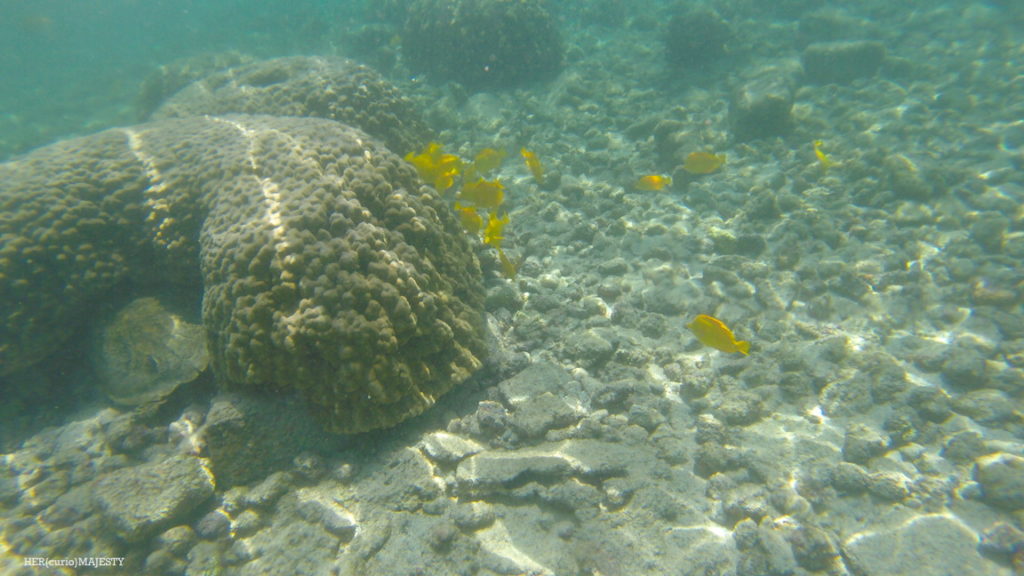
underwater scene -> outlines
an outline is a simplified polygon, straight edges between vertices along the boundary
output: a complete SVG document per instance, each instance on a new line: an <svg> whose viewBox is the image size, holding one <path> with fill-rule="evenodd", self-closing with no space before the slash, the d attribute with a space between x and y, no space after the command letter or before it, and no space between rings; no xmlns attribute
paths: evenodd
<svg viewBox="0 0 1024 576"><path fill-rule="evenodd" d="M1022 576L1024 567L1024 4L1018 1L600 0L3 0L0 4L0 487L0 575L323 576Z"/></svg>

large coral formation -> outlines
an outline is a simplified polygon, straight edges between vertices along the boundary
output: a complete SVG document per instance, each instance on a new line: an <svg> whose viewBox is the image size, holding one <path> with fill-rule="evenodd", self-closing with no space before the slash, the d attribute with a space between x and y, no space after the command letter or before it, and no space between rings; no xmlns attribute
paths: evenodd
<svg viewBox="0 0 1024 576"><path fill-rule="evenodd" d="M558 29L541 0L415 0L409 8L402 36L403 55L414 70L426 73L440 80L451 80L459 82L471 89L505 88L550 77L560 69L563 57L563 48Z"/></svg>
<svg viewBox="0 0 1024 576"><path fill-rule="evenodd" d="M125 132L107 131L84 139L60 142L0 165L0 375L5 375L34 364L52 353L82 325L84 319L80 314L107 290L143 272L147 249L144 239L147 210L146 193L148 185L144 166L132 156Z"/></svg>
<svg viewBox="0 0 1024 576"><path fill-rule="evenodd" d="M397 89L371 68L343 59L296 56L257 62L217 72L186 87L166 100L151 116L155 119L211 114L216 115L235 113L327 118L356 127L383 141L392 150L402 154L411 151L429 138L429 131L410 101L401 96Z"/></svg>
<svg viewBox="0 0 1024 576"><path fill-rule="evenodd" d="M213 366L221 379L238 387L299 391L333 431L354 432L389 426L418 413L478 367L482 348L482 292L479 267L452 213L433 190L421 186L413 169L359 130L321 119L226 116L166 120L59 143L0 166L0 319L0 370L8 372L35 362L56 350L78 322L87 321L90 304L102 300L108 291L133 278L195 279L193 270L202 270L203 314Z"/></svg>

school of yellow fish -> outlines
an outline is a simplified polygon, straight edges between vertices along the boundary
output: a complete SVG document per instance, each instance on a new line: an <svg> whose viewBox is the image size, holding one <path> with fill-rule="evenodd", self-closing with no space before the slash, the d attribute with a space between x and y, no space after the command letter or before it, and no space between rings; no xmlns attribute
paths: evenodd
<svg viewBox="0 0 1024 576"><path fill-rule="evenodd" d="M459 183L452 206L465 232L480 237L483 243L495 249L504 274L511 279L515 277L519 264L507 256L503 248L504 231L511 219L504 207L505 187L499 178L490 178L490 174L498 170L507 154L502 149L484 148L468 164L456 155L444 152L441 144L431 141L421 153L408 153L405 159L414 166L422 179L431 184L444 196ZM711 315L701 314L685 325L702 344L723 352L749 355L750 341L739 340L725 323ZM726 154L707 152L693 152L685 158L681 167L686 172L693 175L707 175L719 171L726 163ZM659 174L649 174L638 177L633 186L637 190L658 191L672 186L672 177ZM528 170L539 185L544 183L544 167L535 153L522 147L519 152ZM816 139L813 143L814 152L822 169L826 171L835 163L822 151L822 142Z"/></svg>
<svg viewBox="0 0 1024 576"><path fill-rule="evenodd" d="M505 226L510 223L510 216L503 206L505 199L505 187L499 178L490 178L491 174L499 169L507 153L502 149L486 148L476 154L472 162L467 163L456 155L444 152L442 144L431 142L420 153L408 153L404 159L411 164L424 181L433 184L436 190L445 197L452 188L457 188L452 206L464 230L468 233L480 237L483 243L495 249L503 272L507 278L514 278L520 264L507 256L503 246ZM538 184L543 182L544 168L536 154L523 147L520 152L528 169Z"/></svg>

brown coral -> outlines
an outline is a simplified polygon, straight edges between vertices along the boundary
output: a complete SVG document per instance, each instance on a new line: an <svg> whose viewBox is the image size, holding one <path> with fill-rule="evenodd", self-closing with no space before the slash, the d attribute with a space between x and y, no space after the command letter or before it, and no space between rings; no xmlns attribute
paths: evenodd
<svg viewBox="0 0 1024 576"><path fill-rule="evenodd" d="M152 115L152 119L237 113L326 118L338 121L360 129L381 140L393 151L404 154L416 148L430 138L428 129L409 101L400 95L397 89L372 69L346 59L296 56L256 62L220 71L190 85L166 100Z"/></svg>
<svg viewBox="0 0 1024 576"><path fill-rule="evenodd" d="M88 320L90 306L130 279L190 283L201 271L204 322L217 377L236 387L300 392L333 431L354 432L389 426L418 413L477 368L482 351L482 291L478 265L451 212L432 189L421 186L412 168L359 130L321 119L227 116L168 120L110 131L45 148L0 167L0 274L0 364L4 372L36 362L56 350L68 335L68 327Z"/></svg>

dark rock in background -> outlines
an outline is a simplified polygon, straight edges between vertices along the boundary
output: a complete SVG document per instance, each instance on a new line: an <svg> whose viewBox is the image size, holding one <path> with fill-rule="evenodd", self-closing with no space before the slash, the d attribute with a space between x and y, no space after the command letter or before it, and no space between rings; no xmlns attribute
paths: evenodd
<svg viewBox="0 0 1024 576"><path fill-rule="evenodd" d="M497 0L418 0L410 5L402 36L403 55L414 71L425 73L439 81L450 80L458 82L470 90L510 88L526 83L550 78L561 68L564 50L558 28L541 1L535 0L508 2Z"/></svg>
<svg viewBox="0 0 1024 576"><path fill-rule="evenodd" d="M767 138L784 135L792 129L792 121L793 93L788 81L773 74L766 73L758 76L742 84L734 93L729 110L729 119L733 134L737 141L746 141L762 138Z"/></svg>
<svg viewBox="0 0 1024 576"><path fill-rule="evenodd" d="M858 78L873 76L878 70L886 56L885 46L878 41L843 41L841 42L824 42L811 44L804 51L802 57L806 81L816 84L847 84Z"/></svg>
<svg viewBox="0 0 1024 576"><path fill-rule="evenodd" d="M709 10L698 10L674 15L669 22L665 40L666 56L670 66L679 70L704 70L727 54L726 45L733 36L733 32L729 24L716 12Z"/></svg>

